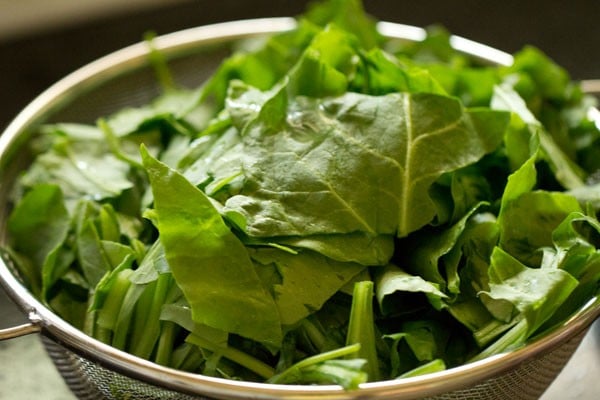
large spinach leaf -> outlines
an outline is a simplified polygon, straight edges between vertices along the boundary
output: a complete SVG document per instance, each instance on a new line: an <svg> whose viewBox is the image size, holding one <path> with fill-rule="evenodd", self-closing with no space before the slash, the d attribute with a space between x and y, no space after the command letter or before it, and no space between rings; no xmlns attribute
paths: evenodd
<svg viewBox="0 0 600 400"><path fill-rule="evenodd" d="M225 201L225 208L241 213L245 219L248 235L261 237L278 236L300 236L314 234L364 232L370 234L395 234L402 237L430 222L435 217L435 207L428 193L431 184L442 174L475 162L500 145L508 117L506 113L463 109L455 99L431 94L392 94L379 97L350 93L339 97L323 100L299 98L288 107L285 129L273 135L258 113L248 112L261 104L241 102L242 96L229 103L230 113L241 117L238 128L243 130L243 149L242 168L246 180L239 194Z"/></svg>
<svg viewBox="0 0 600 400"><path fill-rule="evenodd" d="M165 255L171 269L191 307L194 321L263 342L278 345L282 339L280 316L272 296L264 289L244 246L232 233L208 198L181 175L150 156L147 151L143 151L143 161L148 173L153 193L160 238L165 250Z"/></svg>

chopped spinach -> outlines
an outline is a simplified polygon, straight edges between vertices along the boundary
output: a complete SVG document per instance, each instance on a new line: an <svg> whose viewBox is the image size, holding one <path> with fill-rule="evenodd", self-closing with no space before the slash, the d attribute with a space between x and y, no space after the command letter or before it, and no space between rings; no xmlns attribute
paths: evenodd
<svg viewBox="0 0 600 400"><path fill-rule="evenodd" d="M176 88L159 53L150 52L166 91L149 105L106 116L95 125L64 123L44 126L32 145L37 156L14 187L14 208L8 220L8 248L30 290L59 315L97 339L160 364L212 376L284 384L337 384L355 390L362 382L397 379L443 370L525 345L530 339L560 324L600 291L600 222L596 219L600 201L597 178L600 132L583 111L593 103L565 71L536 49L524 47L510 67L485 65L451 48L448 31L433 27L424 42L392 45L376 31L375 20L365 13L359 0L331 0L313 5L291 31L271 36L259 49L238 52L227 58L202 87Z"/></svg>

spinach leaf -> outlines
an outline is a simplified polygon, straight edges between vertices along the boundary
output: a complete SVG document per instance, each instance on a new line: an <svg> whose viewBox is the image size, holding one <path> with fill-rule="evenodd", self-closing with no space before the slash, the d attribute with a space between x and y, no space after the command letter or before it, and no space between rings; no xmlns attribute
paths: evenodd
<svg viewBox="0 0 600 400"><path fill-rule="evenodd" d="M171 269L191 307L194 321L260 341L276 345L280 344L282 339L280 316L273 298L263 287L245 248L226 225L208 198L181 175L153 158L142 148L143 163L148 172L153 194L160 238L165 250L165 255Z"/></svg>
<svg viewBox="0 0 600 400"><path fill-rule="evenodd" d="M360 232L340 235L331 234L329 235L317 235L293 237L273 238L273 242L288 246L310 249L322 254L327 257L334 260L344 262L355 262L367 266L375 266L384 265L389 261L393 254L394 250L394 238L390 235L385 235L371 236Z"/></svg>
<svg viewBox="0 0 600 400"><path fill-rule="evenodd" d="M409 307L419 303L418 299L410 300L411 295L420 294L425 296L434 308L439 309L443 307L443 300L447 298L447 295L441 291L439 284L430 282L419 276L411 275L395 265L388 265L383 269L377 270L375 274L376 296L383 314L391 314L404 313L411 311Z"/></svg>
<svg viewBox="0 0 600 400"><path fill-rule="evenodd" d="M430 73L427 69L422 68L415 66L405 66L392 56L381 49L376 48L364 53L359 53L361 60L357 70L350 83L351 90L362 93L376 95L381 95L396 92L404 92L417 93L421 92L445 95L448 93Z"/></svg>
<svg viewBox="0 0 600 400"><path fill-rule="evenodd" d="M59 132L55 142L50 150L40 155L21 179L23 187L31 187L38 183L52 183L60 186L64 196L71 205L81 198L100 200L119 196L123 191L134 187L128 177L129 165L113 156L108 150L105 143L99 141L91 143L86 141L72 140L62 137Z"/></svg>
<svg viewBox="0 0 600 400"><path fill-rule="evenodd" d="M553 141L549 135L541 124L527 107L523 99L508 85L504 84L495 88L494 96L492 99L492 107L516 113L529 128L531 135L539 135L540 157L548 162L555 175L557 180L567 189L573 189L583 185L584 171L572 160L567 156L554 140Z"/></svg>
<svg viewBox="0 0 600 400"><path fill-rule="evenodd" d="M31 291L56 313L96 339L161 365L220 378L286 384L337 384L355 390L364 382L409 377L444 369L520 347L566 321L599 293L600 267L597 172L600 161L600 133L588 110L596 103L558 66L538 50L527 46L508 68L488 65L453 48L450 33L441 27L428 27L426 39L411 44L381 37L359 0L327 0L309 7L294 29L268 38L243 39L203 85L193 88L177 87L163 56L153 47L149 56L164 90L155 100L102 117L94 125L64 122L45 125L30 143L34 162L17 182L10 198L16 202L7 221L8 254Z"/></svg>
<svg viewBox="0 0 600 400"><path fill-rule="evenodd" d="M411 272L419 275L428 281L440 286L441 290L454 294L459 293L459 280L457 266L458 262L454 255L460 253L460 239L471 216L478 212L483 203L472 208L466 215L450 227L437 227L421 230L406 239L402 244L413 250L408 254L404 255L400 258L405 263L407 269Z"/></svg>
<svg viewBox="0 0 600 400"><path fill-rule="evenodd" d="M322 384L331 383L335 383L341 385L347 389L357 389L359 384L366 382L368 376L364 369L366 361L362 359L337 359L341 357L353 355L360 349L360 345L354 344L342 348L319 354L315 356L307 358L293 365L281 373L274 376L269 379L269 383L308 383L317 382Z"/></svg>
<svg viewBox="0 0 600 400"><path fill-rule="evenodd" d="M304 18L320 26L325 26L332 23L340 27L345 31L357 36L361 43L362 47L369 49L379 44L382 38L376 29L375 20L366 13L360 0L335 0L326 2L314 3L305 13Z"/></svg>
<svg viewBox="0 0 600 400"><path fill-rule="evenodd" d="M281 317L281 324L290 326L295 324L322 307L325 302L337 292L356 275L365 269L364 265L356 263L349 263L337 262L314 252L305 251L295 254L273 248L259 248L249 253L251 258L263 265L274 265L276 270L281 276L281 283L273 286L275 302Z"/></svg>
<svg viewBox="0 0 600 400"><path fill-rule="evenodd" d="M58 186L50 184L41 184L36 186L23 197L21 201L11 214L7 223L8 231L14 241L13 250L27 255L33 264L27 271L28 283L39 296L42 280L40 273L47 257L58 251L57 247L64 241L69 227L68 213L64 205L62 192Z"/></svg>
<svg viewBox="0 0 600 400"><path fill-rule="evenodd" d="M500 243L502 248L527 265L532 266L540 265L542 254L540 250L544 247L552 245L552 233L571 212L581 212L579 204L574 198L566 194L554 192L535 191L525 193L506 206L499 221L501 228L501 236Z"/></svg>
<svg viewBox="0 0 600 400"><path fill-rule="evenodd" d="M481 110L465 111L455 99L427 94L392 94L378 97L349 93L339 97L322 101L300 98L289 106L286 129L273 136L258 117L249 126L243 118L244 135L241 139L244 143L243 169L245 181L240 193L227 199L224 207L245 216L247 234L259 237L284 236L304 236L313 234L363 232L370 234L395 234L402 237L430 222L435 217L435 207L427 192L433 181L444 173L476 161L499 146L507 121L507 114ZM240 109L256 108L256 103L244 104L231 102L230 112L240 116ZM431 119L422 116L434 111L438 117ZM452 158L449 151L434 151L441 149L453 149Z"/></svg>
<svg viewBox="0 0 600 400"><path fill-rule="evenodd" d="M577 280L564 270L544 268L528 268L499 248L497 248L492 255L490 269L490 291L485 293L495 299L503 299L509 301L519 312L523 313L527 322L527 333L532 333L546 321L555 312L556 306L564 301L577 286Z"/></svg>
<svg viewBox="0 0 600 400"><path fill-rule="evenodd" d="M595 219L577 212L573 212L553 231L553 240L555 251L547 253L544 265L565 270L579 281L578 286L558 308L550 320L546 322L540 330L548 329L564 321L584 305L587 300L598 294L598 283L600 279L600 254L594 244L597 240L600 226Z"/></svg>

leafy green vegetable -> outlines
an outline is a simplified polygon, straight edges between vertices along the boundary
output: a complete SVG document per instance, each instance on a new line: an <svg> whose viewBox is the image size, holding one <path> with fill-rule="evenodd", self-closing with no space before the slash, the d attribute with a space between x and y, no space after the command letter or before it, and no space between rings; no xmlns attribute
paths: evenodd
<svg viewBox="0 0 600 400"><path fill-rule="evenodd" d="M360 358L366 360L366 369L369 379L375 381L380 380L380 375L378 358L376 344L376 331L374 322L373 303L373 289L374 285L372 281L357 282L354 286L353 297L349 319L347 337L346 341L347 345L360 344L360 348L357 355Z"/></svg>
<svg viewBox="0 0 600 400"><path fill-rule="evenodd" d="M352 278L365 268L362 264L336 262L317 253L306 251L299 253L291 253L274 248L264 249L259 248L249 254L252 260L261 264L266 268L272 266L281 277L281 281L273 285L274 298L279 312L282 325L294 325L315 311L321 308L326 301L349 282Z"/></svg>
<svg viewBox="0 0 600 400"><path fill-rule="evenodd" d="M239 239L234 236L208 198L179 174L151 157L142 147L142 158L148 173L154 197L154 204L162 243L165 248L166 259L174 276L192 307L192 317L197 322L263 342L278 345L281 341L281 319L273 299L263 287L255 271L247 251ZM188 252L190 247L196 250L192 253Z"/></svg>
<svg viewBox="0 0 600 400"><path fill-rule="evenodd" d="M42 184L37 186L25 195L22 200L12 213L8 221L8 231L16 244L13 248L14 251L29 255L31 262L31 268L24 270L29 284L39 296L41 273L42 267L49 256L65 237L69 224L67 211L64 205L62 193L57 186L49 184Z"/></svg>
<svg viewBox="0 0 600 400"><path fill-rule="evenodd" d="M244 171L245 183L238 194L226 200L225 208L244 215L246 232L252 236L302 236L327 233L364 232L371 235L394 234L402 237L430 222L435 217L435 209L428 193L431 184L444 173L474 162L495 149L501 141L508 114L482 110L466 111L452 98L427 94L392 94L378 97L349 93L321 102L302 98L302 103L289 106L288 126L277 135L271 135L260 118L240 120L238 129L243 129L243 158L240 170ZM249 116L247 109L257 107L256 103L237 100L232 106L231 114ZM436 119L422 118L424 113L436 113ZM360 183L359 190L349 182ZM438 149L451 149L453 154ZM371 199L378 203L374 208Z"/></svg>
<svg viewBox="0 0 600 400"><path fill-rule="evenodd" d="M317 355L300 361L281 373L272 377L268 382L275 383L337 383L348 389L357 389L359 384L365 382L367 378L367 374L362 370L366 361L359 359L337 359L346 355L352 355L361 350L359 344L353 344L339 349Z"/></svg>
<svg viewBox="0 0 600 400"><path fill-rule="evenodd" d="M429 28L425 41L410 43L384 39L358 0L330 0L312 5L293 30L269 37L257 47L240 48L223 62L203 85L196 88L177 88L163 55L151 46L150 57L164 92L147 105L124 109L86 124L64 122L44 126L30 144L35 158L10 192L15 205L7 220L7 251L30 290L65 320L103 342L159 364L209 376L281 384L338 384L351 391L365 382L403 378L439 371L517 348L562 324L599 293L600 273L600 191L597 184L600 155L600 133L587 112L594 103L563 70L537 49L525 47L507 68L485 64L452 48L449 33L440 27Z"/></svg>

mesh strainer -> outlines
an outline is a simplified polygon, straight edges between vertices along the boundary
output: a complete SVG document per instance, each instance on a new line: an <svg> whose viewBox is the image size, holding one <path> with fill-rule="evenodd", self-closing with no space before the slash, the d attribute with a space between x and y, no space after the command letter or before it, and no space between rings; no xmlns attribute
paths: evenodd
<svg viewBox="0 0 600 400"><path fill-rule="evenodd" d="M442 372L408 379L364 384L358 391L345 391L337 386L323 386L275 385L233 381L182 372L163 367L122 352L88 337L58 317L34 298L20 282L8 257L4 256L0 263L0 281L14 301L27 315L30 323L0 331L0 339L41 331L48 352L67 384L80 399L341 399L409 399L420 398L443 399L537 399L559 373L575 350L591 324L600 314L600 298L594 298L564 325L522 349ZM0 239L5 240L5 220L9 209L8 194L16 176L29 162L24 145L41 123L62 121L89 122L127 106L142 105L158 94L159 89L147 61L148 49L144 44L137 44L105 57L73 73L47 90L18 115L0 138ZM271 18L217 24L178 32L157 38L155 46L169 58L173 74L181 85L192 86L200 84L239 40L291 29L296 21L288 18ZM452 37L452 44L457 49L491 63L511 64L511 55L459 37ZM379 29L384 35L401 40L421 40L425 34L422 29L404 25L380 22Z"/></svg>

